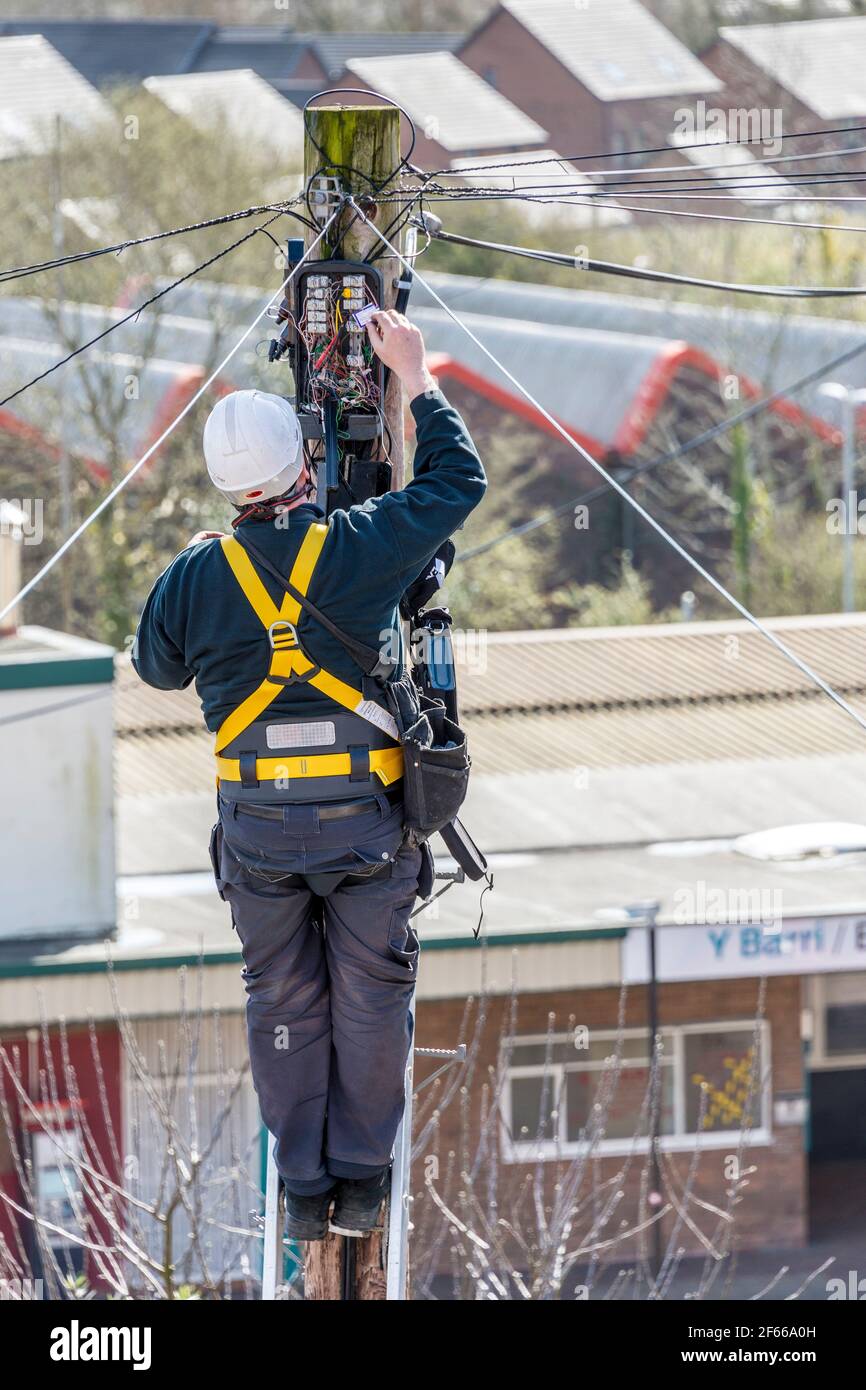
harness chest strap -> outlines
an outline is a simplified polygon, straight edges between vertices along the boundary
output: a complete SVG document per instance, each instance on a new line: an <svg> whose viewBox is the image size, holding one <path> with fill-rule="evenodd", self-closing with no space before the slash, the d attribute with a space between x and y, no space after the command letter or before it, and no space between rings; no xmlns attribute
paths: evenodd
<svg viewBox="0 0 866 1390"><path fill-rule="evenodd" d="M301 603L287 592L279 607L273 602L243 546L233 536L221 539L223 551L239 586L270 637L271 661L267 677L224 721L216 735L217 775L227 780L240 780L239 760L219 757L220 752L245 731L294 680L304 681L334 701L387 733L398 745L400 736L392 715L374 702L365 699L362 692L312 663L299 648L295 627L301 614ZM308 776L349 775L351 763L349 752L301 757L257 760L258 780ZM317 522L308 528L290 575L290 584L305 596L328 532L328 526ZM370 768L386 786L402 775L402 747L369 750Z"/></svg>

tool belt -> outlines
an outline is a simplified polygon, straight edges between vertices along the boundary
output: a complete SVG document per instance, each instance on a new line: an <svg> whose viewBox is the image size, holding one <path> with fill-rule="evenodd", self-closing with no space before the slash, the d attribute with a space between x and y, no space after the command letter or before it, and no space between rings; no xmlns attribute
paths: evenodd
<svg viewBox="0 0 866 1390"><path fill-rule="evenodd" d="M387 787L402 777L404 797L404 823L409 839L418 845L455 818L466 795L470 765L465 735L440 703L421 695L410 676L396 677L397 663L341 630L307 598L307 589L329 530L326 524L317 522L308 529L289 578L285 578L247 535L222 540L223 550L240 585L267 631L272 651L270 670L262 685L227 718L218 732L216 752L221 791L233 797L249 792L256 800L327 800L370 793L371 778ZM317 754L306 748L302 754L279 760L265 755L253 726L281 690L297 681L305 681L347 710L354 723L339 734L346 746L339 753ZM295 625L303 609L321 623L343 646L363 673L360 691L326 672L302 652ZM259 578L250 556L280 583L286 594L278 610ZM352 753L354 732L363 722L367 724L365 754Z"/></svg>

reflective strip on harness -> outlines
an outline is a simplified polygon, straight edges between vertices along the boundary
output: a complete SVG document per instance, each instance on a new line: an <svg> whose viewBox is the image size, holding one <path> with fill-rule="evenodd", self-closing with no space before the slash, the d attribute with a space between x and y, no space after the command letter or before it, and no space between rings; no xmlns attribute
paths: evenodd
<svg viewBox="0 0 866 1390"><path fill-rule="evenodd" d="M232 536L221 540L221 546L238 584L268 634L271 644L271 660L267 678L224 721L216 734L215 751L217 755L256 721L288 685L300 680L388 734L397 744L400 735L395 721L388 711L364 698L363 693L313 664L300 649L295 628L302 610L299 601L287 593L279 607L273 602L243 546ZM350 771L349 754L282 760L258 759L258 780L306 776L341 775ZM305 596L329 529L326 524L316 523L308 528L292 569L289 583ZM402 774L402 749L371 751L371 767L386 785ZM272 764L284 769L287 761L307 765L331 763L329 770L320 765L317 771L271 772L263 770ZM217 758L219 777L239 781L238 760ZM384 767L374 765L386 752L392 759L388 769L398 766L393 755L399 754L399 770L392 775L383 775Z"/></svg>
<svg viewBox="0 0 866 1390"><path fill-rule="evenodd" d="M261 758L256 761L255 776L258 781L279 780L340 775L348 777L351 773L351 753L315 755L305 757ZM398 747L393 749L371 749L369 753L370 769L384 786L389 786L403 775L403 749ZM219 757L215 760L220 781L241 782L240 760Z"/></svg>

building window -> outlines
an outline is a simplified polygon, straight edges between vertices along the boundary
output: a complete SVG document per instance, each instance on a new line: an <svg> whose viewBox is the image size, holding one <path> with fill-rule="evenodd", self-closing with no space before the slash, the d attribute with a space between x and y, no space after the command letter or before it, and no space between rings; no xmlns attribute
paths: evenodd
<svg viewBox="0 0 866 1390"><path fill-rule="evenodd" d="M576 1046L574 1036L515 1038L505 1049L507 1079L503 1101L502 1147L505 1160L520 1161L536 1157L555 1158L583 1152L621 1153L648 1148L650 1063L646 1029L625 1031L618 1050L615 1031L592 1032L587 1047ZM770 1115L769 1036L765 1023L757 1030L751 1021L690 1025L663 1029L658 1123L662 1146L668 1149L727 1146L745 1130L748 1143L769 1143Z"/></svg>
<svg viewBox="0 0 866 1390"><path fill-rule="evenodd" d="M811 1004L815 1021L814 1038L809 1061L812 1070L866 1069L866 971L841 971L822 975L815 975L809 983L807 998Z"/></svg>
<svg viewBox="0 0 866 1390"><path fill-rule="evenodd" d="M828 1004L825 1019L825 1049L827 1057L833 1057L866 1054L866 1003L856 1002L852 1003Z"/></svg>

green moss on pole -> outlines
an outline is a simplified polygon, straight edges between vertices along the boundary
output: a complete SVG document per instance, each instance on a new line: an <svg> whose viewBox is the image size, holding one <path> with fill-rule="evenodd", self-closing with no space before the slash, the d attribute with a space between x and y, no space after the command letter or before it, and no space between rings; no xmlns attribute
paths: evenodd
<svg viewBox="0 0 866 1390"><path fill-rule="evenodd" d="M400 162L400 113L393 107L356 105L336 106L308 107L305 143L305 180L318 173L338 176L344 189L357 197L368 195L375 197L375 191L389 182ZM344 250L347 259L363 258L373 243L373 235L363 222L355 222L345 237ZM384 210L390 219L395 211L390 203ZM368 214L374 222L381 215L372 209ZM350 215L345 218L346 225L352 220Z"/></svg>

